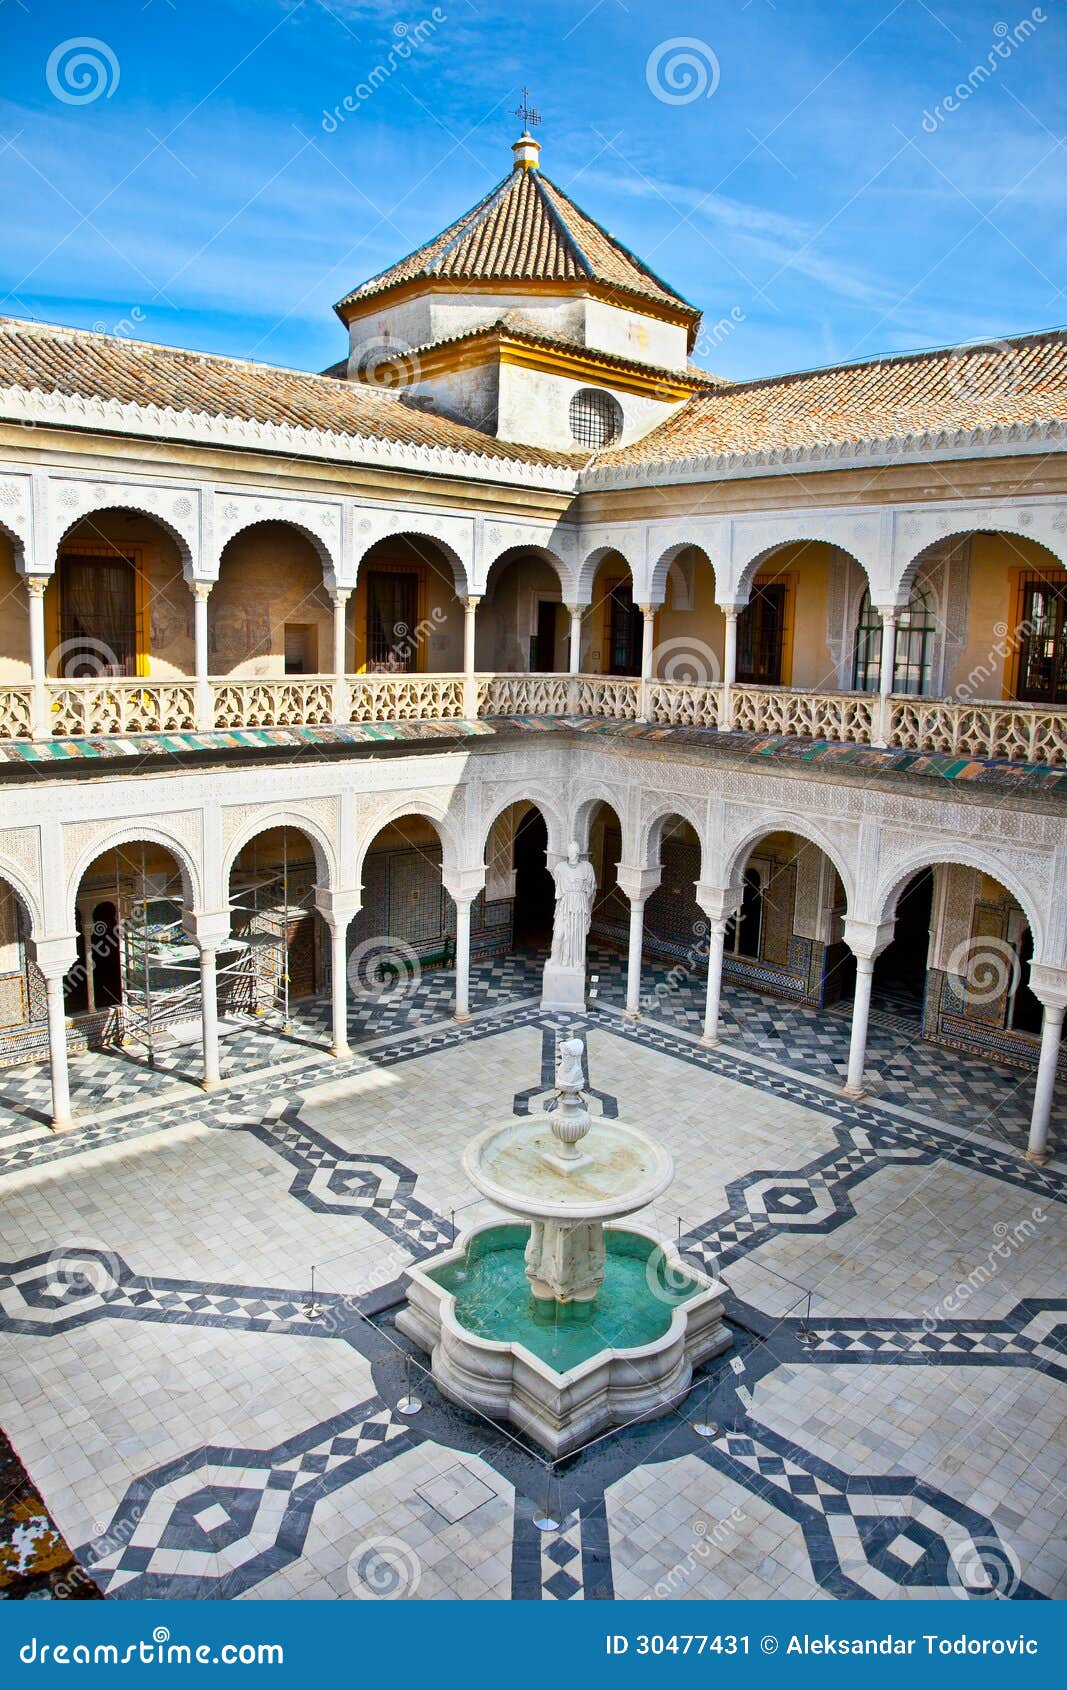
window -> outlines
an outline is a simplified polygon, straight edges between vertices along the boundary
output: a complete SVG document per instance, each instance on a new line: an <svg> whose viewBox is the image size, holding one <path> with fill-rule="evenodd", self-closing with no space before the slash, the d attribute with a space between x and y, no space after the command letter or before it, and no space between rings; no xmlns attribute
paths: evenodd
<svg viewBox="0 0 1067 1690"><path fill-rule="evenodd" d="M574 394L570 402L569 417L572 436L578 445L599 449L610 445L618 439L622 431L622 412L618 401L607 391L584 387Z"/></svg>
<svg viewBox="0 0 1067 1690"><path fill-rule="evenodd" d="M757 580L754 585L751 599L738 618L736 679L742 683L776 686L782 684L783 664L787 623L788 583L780 581L764 582Z"/></svg>
<svg viewBox="0 0 1067 1690"><path fill-rule="evenodd" d="M607 673L620 676L639 676L641 671L641 658L643 638L643 618L639 609L633 602L631 580L611 582L608 592L608 656Z"/></svg>
<svg viewBox="0 0 1067 1690"><path fill-rule="evenodd" d="M371 570L367 579L367 669L371 672L413 672L417 669L419 577L416 571L396 570Z"/></svg>
<svg viewBox="0 0 1067 1690"><path fill-rule="evenodd" d="M727 954L754 960L760 960L762 947L763 905L763 888L760 870L749 867L744 874L742 902L739 909L730 919L726 928L725 947Z"/></svg>
<svg viewBox="0 0 1067 1690"><path fill-rule="evenodd" d="M317 673L317 630L313 625L286 623L283 630L284 666L286 675L307 675Z"/></svg>
<svg viewBox="0 0 1067 1690"><path fill-rule="evenodd" d="M137 607L137 571L134 559L120 555L84 555L69 553L62 555L59 562L59 591L60 645L57 655L59 671L64 678L111 676L136 676L140 643Z"/></svg>
<svg viewBox="0 0 1067 1690"><path fill-rule="evenodd" d="M912 591L908 606L898 614L892 691L897 694L916 696L929 693L933 638L936 628L932 595L917 585ZM878 691L880 682L882 619L872 603L868 589L861 604L856 636L853 687L861 691Z"/></svg>
<svg viewBox="0 0 1067 1690"><path fill-rule="evenodd" d="M1051 704L1067 703L1067 583L1037 575L1028 575L1022 579L1021 626L1017 695L1020 701Z"/></svg>

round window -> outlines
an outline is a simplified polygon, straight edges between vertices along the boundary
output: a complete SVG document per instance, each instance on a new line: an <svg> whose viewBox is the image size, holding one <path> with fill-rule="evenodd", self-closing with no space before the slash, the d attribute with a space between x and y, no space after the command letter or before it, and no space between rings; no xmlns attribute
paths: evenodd
<svg viewBox="0 0 1067 1690"><path fill-rule="evenodd" d="M598 449L610 445L618 439L622 431L622 410L617 400L608 392L593 388L582 388L570 400L569 415L571 432L576 443L582 446Z"/></svg>

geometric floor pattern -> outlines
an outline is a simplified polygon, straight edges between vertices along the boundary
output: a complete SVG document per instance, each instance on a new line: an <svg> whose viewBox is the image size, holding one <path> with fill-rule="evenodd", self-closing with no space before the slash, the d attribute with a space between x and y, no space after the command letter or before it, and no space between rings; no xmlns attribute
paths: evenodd
<svg viewBox="0 0 1067 1690"><path fill-rule="evenodd" d="M241 1082L204 1095L172 1074L133 1112L112 1098L60 1138L14 1125L0 1141L0 1189L6 1215L0 1277L0 1418L58 1526L107 1596L419 1598L566 1600L730 1595L871 1600L904 1594L1032 1600L1067 1595L1062 1529L1067 1507L1055 1442L1067 1394L1067 1310L1061 1264L1067 1170L1026 1164L1015 1149L1010 1070L964 1115L967 1072L949 1090L895 1079L899 1050L871 1051L878 1082L858 1104L841 1095L836 1019L729 993L724 1045L708 1052L696 1043L703 991L665 993L638 1023L618 1014L618 970L601 961L601 993L584 1018L546 1016L529 993L530 967L518 958L479 969L470 1024L447 1019L448 974L427 975L408 999L353 1027L353 1057L339 1064L312 1044L326 1011L311 1005L294 1044L258 1027L227 1041L228 1073L255 1047ZM588 1084L599 1110L647 1122L675 1155L677 1179L647 1219L726 1285L732 1347L701 1371L686 1402L660 1420L621 1428L556 1464L521 1437L444 1401L393 1324L404 1270L492 1212L468 1189L458 1161L463 1143L487 1121L539 1107L558 1039L575 1030L587 1038ZM33 1071L6 1071L0 1083L14 1104ZM94 1086L95 1057L79 1059L82 1109ZM397 1407L414 1387L424 1407L409 1419Z"/></svg>

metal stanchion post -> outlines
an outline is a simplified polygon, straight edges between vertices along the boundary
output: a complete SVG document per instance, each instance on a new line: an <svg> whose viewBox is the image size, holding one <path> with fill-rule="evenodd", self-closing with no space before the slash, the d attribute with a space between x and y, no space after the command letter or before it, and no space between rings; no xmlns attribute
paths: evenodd
<svg viewBox="0 0 1067 1690"><path fill-rule="evenodd" d="M421 1411L423 1407L422 1399L412 1393L411 1382L411 1360L409 1356L405 1356L405 1393L397 1402L397 1412L406 1417L412 1417Z"/></svg>

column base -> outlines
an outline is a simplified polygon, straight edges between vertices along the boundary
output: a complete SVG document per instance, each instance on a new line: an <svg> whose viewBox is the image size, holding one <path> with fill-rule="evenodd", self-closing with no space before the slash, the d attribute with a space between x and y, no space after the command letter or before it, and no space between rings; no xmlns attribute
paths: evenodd
<svg viewBox="0 0 1067 1690"><path fill-rule="evenodd" d="M1024 1153L1024 1159L1033 1165L1038 1166L1045 1166L1051 1161L1051 1154L1048 1150L1036 1151L1028 1149Z"/></svg>
<svg viewBox="0 0 1067 1690"><path fill-rule="evenodd" d="M207 1091L213 1091L219 1088L222 1083L220 1077L215 1077L203 1076L199 1082L200 1089Z"/></svg>
<svg viewBox="0 0 1067 1690"><path fill-rule="evenodd" d="M463 1011L457 1010L453 1012L452 1019L457 1023L463 1024L469 1022L472 1018L470 1012L465 1010Z"/></svg>
<svg viewBox="0 0 1067 1690"><path fill-rule="evenodd" d="M853 1087L846 1084L841 1086L841 1094L854 1101L862 1100L868 1095L867 1090L864 1086Z"/></svg>
<svg viewBox="0 0 1067 1690"><path fill-rule="evenodd" d="M715 1049L720 1047L723 1041L719 1036L710 1037L706 1034L701 1036L698 1042L703 1048L710 1049Z"/></svg>
<svg viewBox="0 0 1067 1690"><path fill-rule="evenodd" d="M639 1021L642 1017L642 1011L639 1009L632 1009L627 1006L622 1013L624 1018L633 1021Z"/></svg>
<svg viewBox="0 0 1067 1690"><path fill-rule="evenodd" d="M67 1116L65 1117L53 1117L50 1123L50 1130L57 1133L67 1132L73 1130L76 1124L73 1116Z"/></svg>
<svg viewBox="0 0 1067 1690"><path fill-rule="evenodd" d="M331 1046L331 1054L335 1059L342 1060L351 1056L351 1046L346 1042L342 1043L338 1042L334 1042Z"/></svg>

